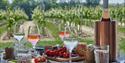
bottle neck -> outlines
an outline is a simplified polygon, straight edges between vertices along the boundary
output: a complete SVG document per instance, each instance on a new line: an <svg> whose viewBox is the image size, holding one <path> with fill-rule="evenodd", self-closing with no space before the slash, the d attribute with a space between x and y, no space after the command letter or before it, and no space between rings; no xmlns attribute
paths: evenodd
<svg viewBox="0 0 125 63"><path fill-rule="evenodd" d="M102 15L102 21L110 21L110 20L109 10L108 9L104 9Z"/></svg>

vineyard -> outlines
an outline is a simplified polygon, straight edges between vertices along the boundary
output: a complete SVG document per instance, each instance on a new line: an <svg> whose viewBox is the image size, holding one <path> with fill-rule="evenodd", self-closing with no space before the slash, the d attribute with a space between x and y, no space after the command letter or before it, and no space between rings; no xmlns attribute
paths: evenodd
<svg viewBox="0 0 125 63"><path fill-rule="evenodd" d="M54 23L52 24L58 25L58 30L60 31L64 31L64 28L67 28L67 31L72 31L73 34L75 34L76 32L77 36L79 32L83 32L81 30L82 25L92 27L94 27L94 22L99 20L102 15L102 9L99 7L93 8L95 7L74 7L70 9L66 8L62 9L63 8L53 8L49 10L45 11L41 10L43 9L39 7L36 7L33 11L32 17L33 21L37 22L39 26L40 27L42 28L42 32L44 33L44 29L46 26L47 22ZM28 17L23 10L22 10L18 8L19 9L13 10L11 10L9 9L5 11L4 10L0 10L0 25L6 27L3 25L6 25L7 29L10 31L13 26L13 24L17 23L18 22L22 22L27 21ZM110 14L112 15L110 15L112 19L118 21L116 22L120 23L119 27L120 26L124 27L125 25L121 25L125 23L125 7L119 7L115 8L111 7L110 10ZM1 30L0 32L1 34L3 30Z"/></svg>
<svg viewBox="0 0 125 63"><path fill-rule="evenodd" d="M86 26L92 28L94 28L94 23L99 20L102 15L102 11L101 7L98 6L94 8L95 7L86 7L82 6L84 7L73 7L69 9L70 8L53 8L49 10L45 11L40 7L36 7L32 12L33 13L32 16L32 21L36 22L40 28L41 30L41 34L46 35L47 33L46 34L46 29L50 31L54 38L57 40L59 39L58 33L62 31L67 31L71 33L74 37L78 37L81 41L86 41L86 40L90 42L91 44L93 41L93 34L91 32L93 31L88 32L84 32L84 28L82 28L82 26ZM9 40L11 36L12 36L14 24L17 23L25 23L23 22L28 21L28 17L26 13L21 9L18 8L14 10L8 9L6 11L4 10L0 10L0 36L5 32L7 32L8 38ZM110 15L112 19L112 20L116 20L119 24L118 27L121 33L125 33L124 26L125 28L125 7L110 7ZM80 38L82 38L83 37L89 37L85 40ZM124 42L123 40L122 43ZM5 30L6 29L8 30ZM123 46L122 47L123 49Z"/></svg>

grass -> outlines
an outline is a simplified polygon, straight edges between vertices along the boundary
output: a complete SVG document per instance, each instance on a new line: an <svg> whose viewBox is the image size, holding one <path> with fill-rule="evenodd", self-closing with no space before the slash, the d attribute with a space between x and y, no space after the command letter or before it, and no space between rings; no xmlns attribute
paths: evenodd
<svg viewBox="0 0 125 63"><path fill-rule="evenodd" d="M64 43L60 41L39 41L36 46L56 46L54 45L58 44L62 45ZM8 42L4 43L0 42L0 49L3 49L7 47L13 47L14 43L15 42ZM33 47L32 46L30 42L25 41L22 43L25 43L25 46L29 48Z"/></svg>
<svg viewBox="0 0 125 63"><path fill-rule="evenodd" d="M125 33L125 27L118 27L118 32Z"/></svg>
<svg viewBox="0 0 125 63"><path fill-rule="evenodd" d="M47 22L46 25L47 29L49 29L51 33L55 38L59 39L58 32L59 34L58 26L50 22Z"/></svg>
<svg viewBox="0 0 125 63"><path fill-rule="evenodd" d="M0 41L0 49L3 49L7 47L12 47L13 45L13 43L11 42L1 43Z"/></svg>
<svg viewBox="0 0 125 63"><path fill-rule="evenodd" d="M94 40L91 38L83 38L85 39L81 38L78 38L79 42L83 42L87 44L94 44Z"/></svg>
<svg viewBox="0 0 125 63"><path fill-rule="evenodd" d="M63 42L59 40L55 40L57 41L39 41L36 46L54 46L58 44L61 45L63 45ZM3 49L7 47L13 47L14 43L15 42L5 42L7 43L0 42L0 49ZM86 39L79 41L82 42L89 44L93 44L94 43L92 39L88 38L90 39ZM30 42L24 41L22 42L24 42L26 47L31 48L32 48L32 46Z"/></svg>
<svg viewBox="0 0 125 63"><path fill-rule="evenodd" d="M36 46L56 46L54 45L58 44L62 45L62 42L60 41L41 41L37 43ZM30 47L32 47L31 43L27 42L26 42L25 46L28 47L32 48Z"/></svg>
<svg viewBox="0 0 125 63"><path fill-rule="evenodd" d="M56 46L54 45L58 44L62 45L63 43L64 42L57 40L59 41L39 41L36 46ZM13 42L8 42L4 43L0 42L0 49L3 49L7 47L13 47L14 42L13 44ZM83 39L79 40L80 42L88 44L94 44L94 41L90 38L85 38L87 39ZM125 38L122 38L120 41L119 46L120 50L123 50L125 53L125 43L124 45L125 41ZM32 46L30 42L25 41L26 44L24 45L27 47L32 48Z"/></svg>
<svg viewBox="0 0 125 63"><path fill-rule="evenodd" d="M124 51L125 53L125 38L122 38L120 41L119 46L120 50Z"/></svg>

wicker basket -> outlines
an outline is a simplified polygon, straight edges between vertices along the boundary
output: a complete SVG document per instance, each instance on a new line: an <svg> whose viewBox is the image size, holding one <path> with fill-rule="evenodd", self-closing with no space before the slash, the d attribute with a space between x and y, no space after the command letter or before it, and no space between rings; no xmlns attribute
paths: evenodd
<svg viewBox="0 0 125 63"><path fill-rule="evenodd" d="M79 54L79 56L84 57L85 61L84 59L85 63L95 63L94 52L94 48L92 47L87 47L86 44L79 44L76 49L77 54Z"/></svg>
<svg viewBox="0 0 125 63"><path fill-rule="evenodd" d="M95 63L94 50L95 49L91 47L89 48L88 46L86 51L85 58L85 62L88 63Z"/></svg>
<svg viewBox="0 0 125 63"><path fill-rule="evenodd" d="M75 51L79 56L84 57L86 52L87 48L86 44L78 44L78 45L75 50Z"/></svg>

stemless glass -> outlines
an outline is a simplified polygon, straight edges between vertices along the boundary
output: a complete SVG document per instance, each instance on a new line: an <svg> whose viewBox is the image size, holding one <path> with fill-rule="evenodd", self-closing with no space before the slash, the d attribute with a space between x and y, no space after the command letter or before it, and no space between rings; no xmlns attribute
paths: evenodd
<svg viewBox="0 0 125 63"><path fill-rule="evenodd" d="M70 58L69 63L72 63L72 56L71 58L72 51L78 44L78 40L74 38L64 38L64 44L69 52L70 54Z"/></svg>
<svg viewBox="0 0 125 63"><path fill-rule="evenodd" d="M117 58L117 62L120 63L125 63L125 53L124 55L125 52L123 51L119 51L119 56Z"/></svg>
<svg viewBox="0 0 125 63"><path fill-rule="evenodd" d="M109 45L104 45L106 46L97 46L93 47L95 48L94 52L95 56L95 62L98 63L109 63Z"/></svg>
<svg viewBox="0 0 125 63"><path fill-rule="evenodd" d="M3 60L4 55L3 54L3 50L0 50L0 63L2 63L4 59Z"/></svg>
<svg viewBox="0 0 125 63"><path fill-rule="evenodd" d="M34 50L37 43L40 39L40 33L39 29L37 25L33 25L35 26L29 26L27 39L32 45L33 47Z"/></svg>
<svg viewBox="0 0 125 63"><path fill-rule="evenodd" d="M22 50L22 52L21 50L19 54L18 52L17 62L20 63L31 63L30 59L31 60L32 59L32 55L27 51Z"/></svg>

